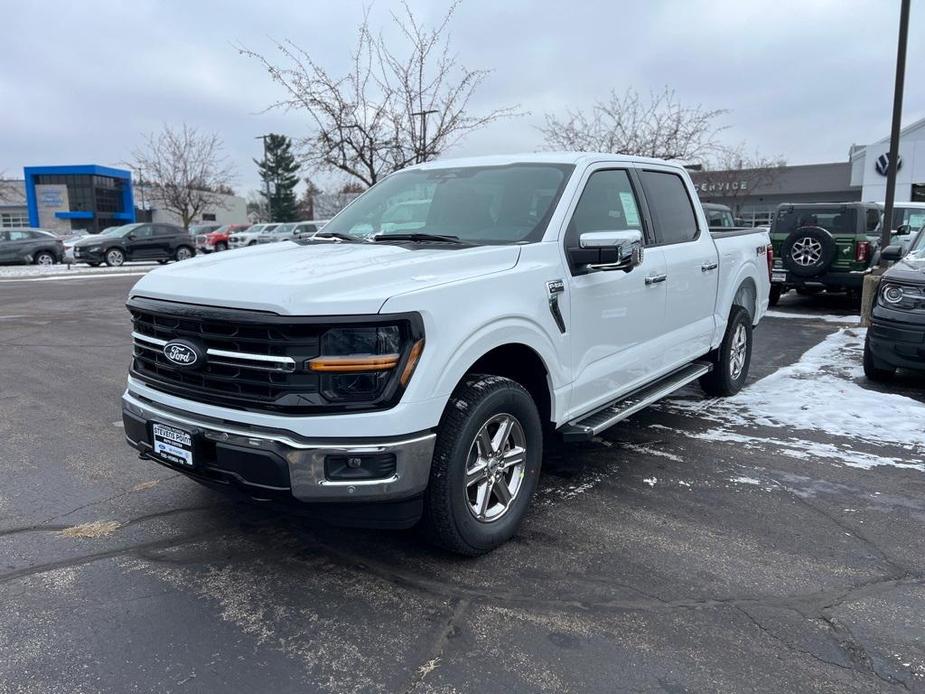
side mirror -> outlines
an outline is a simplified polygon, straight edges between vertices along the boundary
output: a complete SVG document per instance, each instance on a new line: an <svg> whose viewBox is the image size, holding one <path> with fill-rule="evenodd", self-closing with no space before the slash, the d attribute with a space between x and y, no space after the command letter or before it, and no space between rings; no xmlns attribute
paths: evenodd
<svg viewBox="0 0 925 694"><path fill-rule="evenodd" d="M909 235L912 230L910 224L902 224L892 233L895 235Z"/></svg>
<svg viewBox="0 0 925 694"><path fill-rule="evenodd" d="M901 245L890 245L883 249L881 253L881 258L892 263L899 260L903 257L903 249Z"/></svg>
<svg viewBox="0 0 925 694"><path fill-rule="evenodd" d="M604 271L621 270L628 272L642 262L644 250L642 231L627 229L625 230L586 232L579 236L579 248L569 248L569 256L573 264L591 271Z"/></svg>

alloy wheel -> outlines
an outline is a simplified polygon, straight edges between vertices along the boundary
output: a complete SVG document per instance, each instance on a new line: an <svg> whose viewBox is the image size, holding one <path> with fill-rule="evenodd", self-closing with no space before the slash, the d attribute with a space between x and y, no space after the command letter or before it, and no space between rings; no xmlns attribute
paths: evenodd
<svg viewBox="0 0 925 694"><path fill-rule="evenodd" d="M730 359L729 364L730 374L733 380L737 380L741 375L745 365L748 348L748 337L745 325L739 323L736 327L732 337L730 348Z"/></svg>
<svg viewBox="0 0 925 694"><path fill-rule="evenodd" d="M121 266L124 261L124 256L122 252L116 249L111 249L107 254L106 258L109 265L116 266Z"/></svg>
<svg viewBox="0 0 925 694"><path fill-rule="evenodd" d="M36 260L36 264L43 266L50 266L54 264L54 259L50 254L44 253L38 256Z"/></svg>
<svg viewBox="0 0 925 694"><path fill-rule="evenodd" d="M522 488L526 466L526 439L523 428L517 418L509 414L503 413L494 416L483 424L472 443L467 459L465 489L467 506L478 522L488 523L498 520L508 511Z"/></svg>
<svg viewBox="0 0 925 694"><path fill-rule="evenodd" d="M180 261L188 259L192 257L189 248L182 247L177 250L176 255L176 260Z"/></svg>

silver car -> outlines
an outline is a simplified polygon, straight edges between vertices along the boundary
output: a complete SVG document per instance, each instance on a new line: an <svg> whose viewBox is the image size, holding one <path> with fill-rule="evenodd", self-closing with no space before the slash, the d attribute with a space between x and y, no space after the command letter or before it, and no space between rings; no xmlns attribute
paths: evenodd
<svg viewBox="0 0 925 694"><path fill-rule="evenodd" d="M229 238L229 248L238 248L255 245L259 243L262 236L271 232L279 226L278 222L253 225L245 231L234 233Z"/></svg>
<svg viewBox="0 0 925 694"><path fill-rule="evenodd" d="M310 221L282 224L268 234L262 235L258 238L258 243L270 243L279 241L311 238L326 224L328 220L314 220Z"/></svg>

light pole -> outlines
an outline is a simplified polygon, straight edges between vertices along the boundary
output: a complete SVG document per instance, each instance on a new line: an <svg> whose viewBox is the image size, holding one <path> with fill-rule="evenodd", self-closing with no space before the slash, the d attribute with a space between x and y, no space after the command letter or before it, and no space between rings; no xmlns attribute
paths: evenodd
<svg viewBox="0 0 925 694"><path fill-rule="evenodd" d="M437 113L437 109L430 109L411 113L412 116L421 116L421 142L418 154L416 158L416 163L422 163L427 161L427 153L426 149L427 145L427 117L431 114Z"/></svg>
<svg viewBox="0 0 925 694"><path fill-rule="evenodd" d="M269 177L268 176L265 180L267 204L267 211L268 217L267 222L271 222L273 217L272 210L272 202ZM265 134L255 138L263 141L264 157L264 165L267 166L267 139L271 135Z"/></svg>
<svg viewBox="0 0 925 694"><path fill-rule="evenodd" d="M910 7L910 0L900 0L900 19L898 41L890 143L887 166L887 182L884 206L884 213L881 225L881 250L890 244L892 228L894 201L899 154L898 150L900 137L906 53ZM861 323L865 326L869 325L869 317L879 288L880 276L886 267L886 262L881 256L878 267L864 277L861 302Z"/></svg>

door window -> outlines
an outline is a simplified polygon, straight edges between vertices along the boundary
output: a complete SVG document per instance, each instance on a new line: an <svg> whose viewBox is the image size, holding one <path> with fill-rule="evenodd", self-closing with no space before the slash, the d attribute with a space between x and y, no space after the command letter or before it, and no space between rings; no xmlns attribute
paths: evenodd
<svg viewBox="0 0 925 694"><path fill-rule="evenodd" d="M133 231L132 234L135 238L135 240L140 240L147 239L151 238L154 234L154 230L152 226L147 225L138 228Z"/></svg>
<svg viewBox="0 0 925 694"><path fill-rule="evenodd" d="M646 195L646 199L654 224L656 237L660 245L688 242L697 238L698 232L696 215L684 182L680 176L672 173L652 171L642 171L640 175Z"/></svg>
<svg viewBox="0 0 925 694"><path fill-rule="evenodd" d="M581 233L596 231L615 231L631 229L642 231L642 221L637 200L628 173L624 170L601 170L593 173L587 182L567 228L565 240L566 248L577 247Z"/></svg>
<svg viewBox="0 0 925 694"><path fill-rule="evenodd" d="M875 209L868 209L866 213L866 233L872 233L877 231L880 224L881 212Z"/></svg>
<svg viewBox="0 0 925 694"><path fill-rule="evenodd" d="M23 230L11 230L8 232L9 236L9 240L14 241L24 241L33 238L31 232Z"/></svg>

